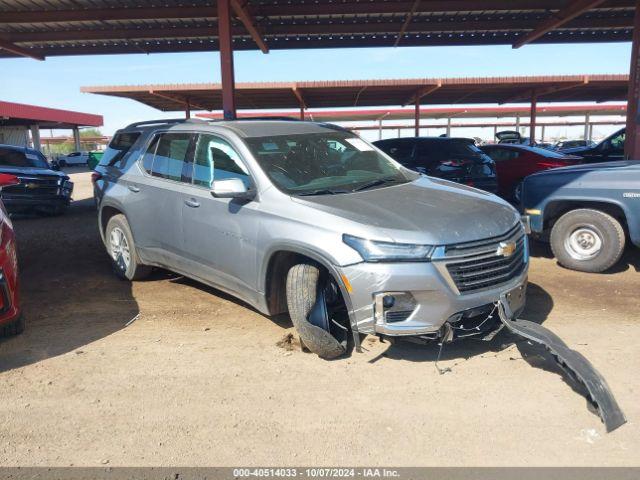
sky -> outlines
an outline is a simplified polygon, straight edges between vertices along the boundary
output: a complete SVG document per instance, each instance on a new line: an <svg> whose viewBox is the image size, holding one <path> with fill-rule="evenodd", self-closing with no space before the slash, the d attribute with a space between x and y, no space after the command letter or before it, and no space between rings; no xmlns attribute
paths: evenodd
<svg viewBox="0 0 640 480"><path fill-rule="evenodd" d="M374 79L434 77L549 75L629 73L631 43L606 44L550 45L531 45L515 50L508 46L450 47L417 47L307 50L279 50L264 54L258 51L235 52L236 82ZM174 117L177 113L165 114L131 100L80 93L81 86L171 83L220 82L219 56L215 51L198 53L146 54L70 57L51 57L42 62L29 59L2 59L3 70L0 74L0 100L73 110L104 115L105 123L102 132L108 135L131 122L148 119Z"/></svg>

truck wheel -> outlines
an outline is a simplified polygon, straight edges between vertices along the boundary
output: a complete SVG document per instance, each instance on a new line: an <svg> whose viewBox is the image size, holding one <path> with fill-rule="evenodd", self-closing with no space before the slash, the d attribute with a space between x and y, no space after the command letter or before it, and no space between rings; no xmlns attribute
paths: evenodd
<svg viewBox="0 0 640 480"><path fill-rule="evenodd" d="M20 334L24 332L25 328L25 321L23 316L19 315L17 319L1 328L0 326L0 337L6 337L15 336Z"/></svg>
<svg viewBox="0 0 640 480"><path fill-rule="evenodd" d="M347 341L349 330L346 309L338 288L329 274L312 264L297 264L290 269L287 276L286 287L287 300L290 317L304 345L312 352L325 359L332 359L343 355L347 349Z"/></svg>
<svg viewBox="0 0 640 480"><path fill-rule="evenodd" d="M565 213L554 225L551 232L551 247L554 254L560 264L568 268L580 271L596 273L604 271L611 267L621 258L625 245L625 233L620 223L610 215L599 210L587 209L578 209Z"/></svg>
<svg viewBox="0 0 640 480"><path fill-rule="evenodd" d="M105 232L105 241L108 253L109 253L114 271L120 278L128 280L139 280L149 275L151 271L151 267L143 265L138 257L131 231L125 216L121 214L117 214L109 219Z"/></svg>

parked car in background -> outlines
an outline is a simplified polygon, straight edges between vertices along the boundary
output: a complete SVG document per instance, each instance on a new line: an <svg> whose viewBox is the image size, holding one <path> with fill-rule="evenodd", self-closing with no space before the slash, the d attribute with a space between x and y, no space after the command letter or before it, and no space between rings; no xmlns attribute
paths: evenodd
<svg viewBox="0 0 640 480"><path fill-rule="evenodd" d="M68 165L87 165L89 160L89 152L85 151L80 152L74 152L58 157L57 162L60 167L64 167Z"/></svg>
<svg viewBox="0 0 640 480"><path fill-rule="evenodd" d="M213 286L238 297L265 314L274 315L288 312L305 346L326 359L345 353L349 339L359 346L359 335L414 336L447 342L468 337L485 338L501 327L494 307L498 301L512 319L524 308L528 263L527 239L519 214L509 204L491 194L443 180L423 176L399 164L353 133L332 125L294 121L224 121L210 122L160 120L135 123L116 133L93 177L99 229L117 275L126 280L141 279L155 266L169 269ZM465 155L451 160L466 164L468 140L453 148ZM469 149L480 168L486 168L483 153Z"/></svg>
<svg viewBox="0 0 640 480"><path fill-rule="evenodd" d="M523 145L507 144L493 144L479 147L482 151L492 158L496 166L498 185L498 194L502 197L515 203L520 202L522 184L525 177L537 172L549 169L573 165L581 161L580 157L567 155L541 148Z"/></svg>
<svg viewBox="0 0 640 480"><path fill-rule="evenodd" d="M585 163L593 163L624 160L625 139L626 128L622 129L614 133L596 145L582 147L568 148L562 149L563 153L581 156Z"/></svg>
<svg viewBox="0 0 640 480"><path fill-rule="evenodd" d="M372 143L404 166L417 172L471 186L494 193L497 193L498 185L494 162L476 146L474 139L439 137L417 137L380 140Z"/></svg>
<svg viewBox="0 0 640 480"><path fill-rule="evenodd" d="M583 147L592 147L596 145L596 142L589 140L566 140L558 142L554 145L554 149L561 151L572 148Z"/></svg>
<svg viewBox="0 0 640 480"><path fill-rule="evenodd" d="M0 145L0 173L14 175L20 180L19 184L5 187L0 193L3 202L9 212L14 213L32 211L53 214L63 214L70 202L73 189L73 184L67 175L51 167L42 153L30 148L8 145Z"/></svg>
<svg viewBox="0 0 640 480"><path fill-rule="evenodd" d="M0 337L17 335L23 332L25 327L24 319L21 315L20 305L18 271L15 237L13 226L8 213L0 200ZM21 181L14 175L0 172L0 192L5 188L17 185Z"/></svg>
<svg viewBox="0 0 640 480"><path fill-rule="evenodd" d="M622 161L597 164L588 164L551 170L531 175L525 179L522 192L522 210L529 217L532 233L544 239L549 238L552 250L559 263L568 268L588 272L602 272L616 264L622 255L625 245L627 231L632 244L640 247L640 161Z"/></svg>
<svg viewBox="0 0 640 480"><path fill-rule="evenodd" d="M496 132L495 136L498 141L498 144L529 144L529 137L524 137L517 131L505 130L507 131Z"/></svg>

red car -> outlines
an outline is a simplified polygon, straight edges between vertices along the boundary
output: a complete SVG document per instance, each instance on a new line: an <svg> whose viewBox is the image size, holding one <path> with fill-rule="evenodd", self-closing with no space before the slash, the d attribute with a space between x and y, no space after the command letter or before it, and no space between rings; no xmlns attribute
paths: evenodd
<svg viewBox="0 0 640 480"><path fill-rule="evenodd" d="M17 255L15 243L15 236L12 223L4 206L0 200L0 337L17 335L23 332L25 326L19 306ZM18 184L19 180L15 175L0 173L0 188Z"/></svg>
<svg viewBox="0 0 640 480"><path fill-rule="evenodd" d="M498 194L502 197L516 203L520 203L520 194L523 180L527 176L537 172L549 169L574 165L582 161L581 157L568 155L542 148L512 144L496 144L480 146L482 151L495 161L498 180Z"/></svg>

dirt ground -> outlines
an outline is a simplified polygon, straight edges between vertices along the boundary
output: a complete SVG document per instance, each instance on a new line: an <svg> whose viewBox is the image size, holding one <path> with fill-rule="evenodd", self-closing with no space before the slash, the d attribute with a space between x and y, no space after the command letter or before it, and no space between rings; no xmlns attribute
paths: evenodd
<svg viewBox="0 0 640 480"><path fill-rule="evenodd" d="M592 362L606 378L630 422L611 434L539 350L502 333L492 343L468 342L446 347L440 366L453 370L441 376L435 369L436 347L381 343L376 339L365 340L366 352L335 361L322 361L313 355L279 348L276 343L292 330L288 319L269 319L216 290L162 271L149 280L130 284L115 278L98 236L87 171L71 174L76 183L75 202L65 217L16 219L27 331L22 336L0 342L0 465L227 466L269 465L274 466L385 465L404 466L639 465L640 371L640 254L630 250L614 273L595 275L572 272L559 267L542 245L536 245L531 263L529 304L523 317L542 322Z"/></svg>

